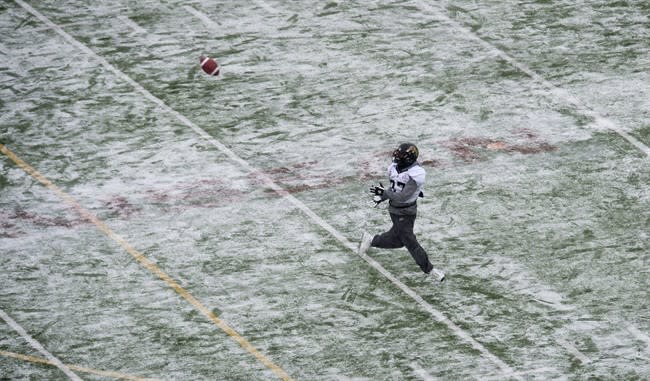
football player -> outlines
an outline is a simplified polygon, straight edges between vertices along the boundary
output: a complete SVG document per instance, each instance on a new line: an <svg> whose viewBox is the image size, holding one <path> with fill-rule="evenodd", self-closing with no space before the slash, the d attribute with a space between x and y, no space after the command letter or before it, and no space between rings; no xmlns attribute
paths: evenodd
<svg viewBox="0 0 650 381"><path fill-rule="evenodd" d="M401 143L393 153L393 160L388 169L389 187L385 189L382 183L369 188L376 206L385 200L389 200L389 213L392 223L392 227L384 233L372 236L364 232L358 251L363 254L371 247L389 249L406 247L413 258L424 273L430 274L433 279L440 282L445 280L444 272L433 267L426 252L418 242L413 230L417 212L417 198L423 196L422 190L425 182L425 171L417 161L419 153L418 149L413 143Z"/></svg>

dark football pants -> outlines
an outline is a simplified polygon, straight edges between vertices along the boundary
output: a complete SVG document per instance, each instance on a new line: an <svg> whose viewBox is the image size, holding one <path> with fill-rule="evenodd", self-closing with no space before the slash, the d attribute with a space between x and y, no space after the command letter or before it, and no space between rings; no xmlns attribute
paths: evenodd
<svg viewBox="0 0 650 381"><path fill-rule="evenodd" d="M433 267L428 258L427 254L418 242L413 230L416 215L398 215L389 213L393 224L390 230L384 233L374 236L371 245L372 247L389 249L406 247L415 261L425 273L429 273Z"/></svg>

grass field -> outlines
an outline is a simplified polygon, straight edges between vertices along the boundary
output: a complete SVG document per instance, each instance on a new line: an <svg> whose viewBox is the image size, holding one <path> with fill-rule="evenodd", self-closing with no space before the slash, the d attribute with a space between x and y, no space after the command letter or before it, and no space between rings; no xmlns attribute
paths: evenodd
<svg viewBox="0 0 650 381"><path fill-rule="evenodd" d="M107 1L0 1L0 380L635 380L650 380L650 170L650 5L645 1L329 1ZM435 266L447 271L448 281L436 285L423 276L405 249L355 252L363 230L377 234L390 226L386 208L373 208L366 188L382 179L393 148L402 141L416 142L427 176L426 197L420 201L415 231ZM209 77L199 68L199 55L213 56L223 65L220 78Z"/></svg>

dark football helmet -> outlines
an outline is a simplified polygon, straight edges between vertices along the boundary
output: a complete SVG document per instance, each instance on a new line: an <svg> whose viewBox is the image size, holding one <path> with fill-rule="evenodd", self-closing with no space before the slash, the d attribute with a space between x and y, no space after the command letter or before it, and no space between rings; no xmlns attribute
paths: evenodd
<svg viewBox="0 0 650 381"><path fill-rule="evenodd" d="M419 150L414 144L408 143L402 143L393 153L393 161L397 164L398 168L405 168L410 166L415 163L417 159L419 154Z"/></svg>

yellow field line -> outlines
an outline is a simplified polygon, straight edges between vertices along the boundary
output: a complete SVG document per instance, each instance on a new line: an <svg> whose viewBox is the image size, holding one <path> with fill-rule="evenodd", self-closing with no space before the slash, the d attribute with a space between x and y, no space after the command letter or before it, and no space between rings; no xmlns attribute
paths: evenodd
<svg viewBox="0 0 650 381"><path fill-rule="evenodd" d="M80 372L118 379L137 381L160 381L159 379L149 378L145 378L123 374L118 372L110 371L103 371L79 366L68 364L64 364L70 369ZM44 358L27 355L11 352L0 350L0 355L7 357L21 360L34 363L55 366L53 362Z"/></svg>
<svg viewBox="0 0 650 381"><path fill-rule="evenodd" d="M249 342L224 321L220 319L211 311L197 299L155 264L134 248L125 240L114 232L104 223L82 206L73 198L59 188L28 164L21 159L4 145L0 143L0 151L9 158L24 171L55 193L62 199L71 206L84 218L91 222L102 232L117 243L144 267L164 281L169 286L241 346L272 371L282 380L292 380L290 376L281 368L260 352Z"/></svg>

